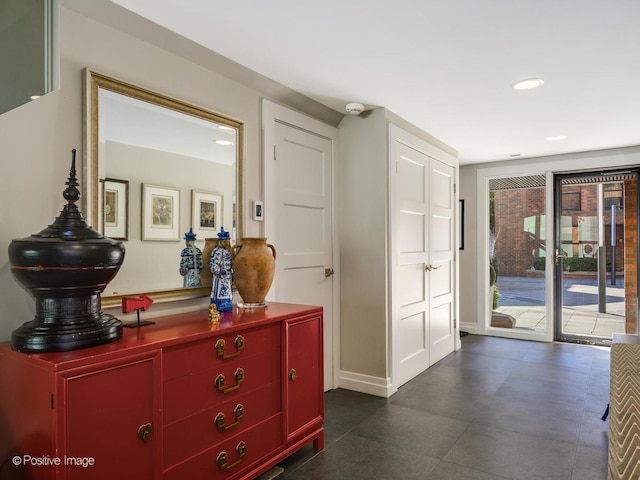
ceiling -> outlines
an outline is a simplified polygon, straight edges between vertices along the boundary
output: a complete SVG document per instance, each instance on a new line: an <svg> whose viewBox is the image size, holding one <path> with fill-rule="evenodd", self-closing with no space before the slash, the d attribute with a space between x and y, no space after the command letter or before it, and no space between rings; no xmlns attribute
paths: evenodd
<svg viewBox="0 0 640 480"><path fill-rule="evenodd" d="M325 0L311 3L299 0L241 1L199 0L111 0L120 5L257 72L343 113L348 102L360 102L367 108L385 107L459 151L460 164L487 162L640 145L640 0ZM533 90L519 91L510 88L516 81L541 77L545 84ZM565 140L547 141L550 136L566 136Z"/></svg>

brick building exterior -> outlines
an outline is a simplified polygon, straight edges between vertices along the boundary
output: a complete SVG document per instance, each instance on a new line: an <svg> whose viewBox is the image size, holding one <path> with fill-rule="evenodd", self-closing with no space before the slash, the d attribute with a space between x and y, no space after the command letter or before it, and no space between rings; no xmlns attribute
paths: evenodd
<svg viewBox="0 0 640 480"><path fill-rule="evenodd" d="M495 263L499 275L508 276L524 276L543 268L541 258L553 253L554 241L546 236L545 227L545 191L544 187L501 190L493 192L493 207L494 231L496 236ZM563 186L562 241L564 253L569 257L596 258L598 245L598 186L593 184ZM611 258L610 240L611 236L611 203L622 205L622 182L605 184L605 209L604 213L605 233L605 242L607 259ZM616 271L624 271L624 212L619 209L616 215Z"/></svg>

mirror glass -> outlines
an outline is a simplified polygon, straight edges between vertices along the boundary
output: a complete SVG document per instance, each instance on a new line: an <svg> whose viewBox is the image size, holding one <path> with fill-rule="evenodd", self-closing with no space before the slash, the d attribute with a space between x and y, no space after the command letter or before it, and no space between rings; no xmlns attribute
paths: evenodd
<svg viewBox="0 0 640 480"><path fill-rule="evenodd" d="M185 234L191 230L196 234L195 246L203 251L206 238L216 239L222 228L230 234L232 245L240 235L242 151L243 130L241 122L161 94L87 70L85 113L87 127L84 210L89 224L106 236L123 241L126 250L124 263L114 279L106 288L102 296L104 305L119 303L122 295L147 294L156 300L184 299L210 294L210 286L194 287L184 287L184 278L180 273L181 252L186 245ZM208 270L208 260L204 258L204 268Z"/></svg>

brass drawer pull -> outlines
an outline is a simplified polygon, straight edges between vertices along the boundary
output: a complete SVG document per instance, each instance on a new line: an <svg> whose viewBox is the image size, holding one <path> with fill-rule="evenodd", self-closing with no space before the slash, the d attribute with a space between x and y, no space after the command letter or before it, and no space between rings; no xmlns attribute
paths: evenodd
<svg viewBox="0 0 640 480"><path fill-rule="evenodd" d="M239 388L241 383L244 381L244 371L241 367L235 370L234 376L237 384L232 387L227 388L225 385L225 378L223 374L219 374L215 379L215 385L218 390L223 393L227 393L235 390Z"/></svg>
<svg viewBox="0 0 640 480"><path fill-rule="evenodd" d="M151 423L147 423L140 426L137 432L137 436L141 439L143 443L146 443L149 439L153 429Z"/></svg>
<svg viewBox="0 0 640 480"><path fill-rule="evenodd" d="M291 381L295 381L297 373L295 369L291 369L289 372L289 378Z"/></svg>
<svg viewBox="0 0 640 480"><path fill-rule="evenodd" d="M238 335L235 339L234 343L237 350L233 353L225 354L225 339L220 339L216 341L215 348L217 356L223 359L233 358L239 355L243 351L245 344L245 340L242 335Z"/></svg>
<svg viewBox="0 0 640 480"><path fill-rule="evenodd" d="M223 451L218 454L217 461L218 466L222 470L227 471L235 467L241 463L243 458L246 453L246 444L244 441L240 441L236 447L236 451L238 458L235 462L231 464L227 464L228 458L227 453Z"/></svg>
<svg viewBox="0 0 640 480"><path fill-rule="evenodd" d="M234 409L235 421L225 426L225 417L224 413L220 412L216 415L215 420L216 427L221 431L225 431L239 425L240 421L244 415L244 408L242 404L238 404Z"/></svg>

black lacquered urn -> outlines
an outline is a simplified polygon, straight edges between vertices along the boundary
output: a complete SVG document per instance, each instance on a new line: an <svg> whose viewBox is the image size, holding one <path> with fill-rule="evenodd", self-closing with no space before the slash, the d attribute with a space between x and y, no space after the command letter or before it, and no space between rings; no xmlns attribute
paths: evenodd
<svg viewBox="0 0 640 480"><path fill-rule="evenodd" d="M122 243L105 237L87 225L75 203L81 198L76 177L74 148L70 173L63 195L67 203L53 223L38 233L22 239L14 239L9 246L9 258L14 276L33 296L36 302L36 317L15 330L12 335L12 349L24 352L43 352L64 351L99 345L119 339L122 334L122 325L120 321L102 311L100 295L117 273L124 259L125 250Z"/></svg>

